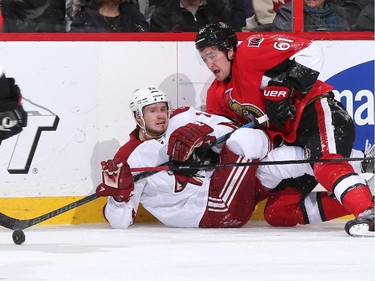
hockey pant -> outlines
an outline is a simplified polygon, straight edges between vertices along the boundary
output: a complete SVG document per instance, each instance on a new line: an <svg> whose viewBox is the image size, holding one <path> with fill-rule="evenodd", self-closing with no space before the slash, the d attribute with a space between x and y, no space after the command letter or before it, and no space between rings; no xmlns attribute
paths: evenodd
<svg viewBox="0 0 375 281"><path fill-rule="evenodd" d="M200 227L205 228L227 228L240 227L246 224L249 220L258 202L262 201L267 197L268 193L260 184L255 175L256 166L238 166L234 167L228 167L216 168L212 175L210 183L207 208L200 222ZM249 162L250 160L232 153L225 145L219 157L219 163L236 163Z"/></svg>
<svg viewBox="0 0 375 281"><path fill-rule="evenodd" d="M297 133L297 140L293 145L304 147L309 154L311 159L331 159L349 157L351 152L355 136L354 122L341 103L340 103L332 97L326 97L316 100L306 107L302 116ZM370 190L365 180L356 173L348 162L319 162L312 164L315 177L320 184L327 190L333 193L339 202L349 211L356 216L365 210L374 205Z"/></svg>

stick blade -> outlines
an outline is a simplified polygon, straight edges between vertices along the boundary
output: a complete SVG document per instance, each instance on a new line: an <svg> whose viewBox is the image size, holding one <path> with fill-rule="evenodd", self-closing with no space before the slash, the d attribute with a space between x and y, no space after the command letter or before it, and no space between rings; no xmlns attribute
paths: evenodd
<svg viewBox="0 0 375 281"><path fill-rule="evenodd" d="M17 228L17 222L19 222L19 220L8 216L2 213L0 213L0 225L4 227L9 229L16 230Z"/></svg>

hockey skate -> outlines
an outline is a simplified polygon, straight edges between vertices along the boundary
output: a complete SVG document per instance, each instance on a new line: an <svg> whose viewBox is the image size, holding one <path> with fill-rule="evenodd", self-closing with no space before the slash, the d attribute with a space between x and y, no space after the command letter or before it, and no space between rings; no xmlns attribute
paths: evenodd
<svg viewBox="0 0 375 281"><path fill-rule="evenodd" d="M374 227L374 220L375 216L374 213L375 207L373 206L368 209L362 213L358 215L358 217L352 220L348 221L345 225L345 231L350 235L356 237L369 237L367 236L373 237L375 236Z"/></svg>

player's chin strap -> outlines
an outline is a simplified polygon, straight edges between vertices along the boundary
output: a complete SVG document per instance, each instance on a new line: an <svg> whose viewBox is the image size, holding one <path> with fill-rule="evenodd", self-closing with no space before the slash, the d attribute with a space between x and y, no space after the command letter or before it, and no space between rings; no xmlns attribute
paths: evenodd
<svg viewBox="0 0 375 281"><path fill-rule="evenodd" d="M98 194L94 193L76 201L54 210L37 217L30 219L22 220L10 217L0 212L0 225L6 228L14 230L22 230L50 219L63 213L76 208L92 201L98 198ZM251 128L256 126L267 121L268 117L264 115L248 123L240 128ZM140 173L134 176L134 182L138 181L161 170L153 170L149 171ZM217 138L216 142L210 145L209 148L214 146L219 143L223 142L228 139L233 132L233 131L223 136L218 138ZM170 166L165 166L169 163L167 162L161 165L160 167L172 167ZM148 167L143 169L143 171L146 169L152 169L156 167Z"/></svg>

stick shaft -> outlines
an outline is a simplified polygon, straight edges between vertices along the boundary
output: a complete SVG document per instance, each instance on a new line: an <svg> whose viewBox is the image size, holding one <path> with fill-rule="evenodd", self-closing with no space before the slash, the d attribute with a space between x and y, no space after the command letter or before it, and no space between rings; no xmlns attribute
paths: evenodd
<svg viewBox="0 0 375 281"><path fill-rule="evenodd" d="M23 220L16 219L8 216L0 212L0 225L7 228L15 230L21 230L42 222L52 218L73 209L92 201L99 197L94 193L69 204L37 217L31 219Z"/></svg>
<svg viewBox="0 0 375 281"><path fill-rule="evenodd" d="M224 167L247 166L253 166L276 165L282 165L299 164L322 163L326 163L328 162L333 163L353 161L362 161L366 159L371 159L369 158L339 158L335 159L317 159L295 160L272 161L258 162L232 163L213 164L203 165L191 165L187 164L175 165L166 165L160 166L150 167L130 168L131 172L139 172L162 171L179 171L195 169L201 170L210 169L220 168Z"/></svg>

